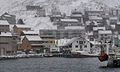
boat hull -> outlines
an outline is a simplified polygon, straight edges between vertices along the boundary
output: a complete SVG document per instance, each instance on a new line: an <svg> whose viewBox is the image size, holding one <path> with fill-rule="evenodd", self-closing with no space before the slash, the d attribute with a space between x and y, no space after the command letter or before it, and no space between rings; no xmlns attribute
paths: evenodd
<svg viewBox="0 0 120 72"><path fill-rule="evenodd" d="M98 55L88 55L76 54L72 54L71 57L74 58L89 58L94 57L98 57Z"/></svg>

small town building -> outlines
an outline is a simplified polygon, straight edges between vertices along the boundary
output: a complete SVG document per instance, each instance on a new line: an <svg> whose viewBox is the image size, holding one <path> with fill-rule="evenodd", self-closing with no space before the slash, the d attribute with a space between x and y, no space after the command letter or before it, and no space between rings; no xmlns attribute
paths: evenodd
<svg viewBox="0 0 120 72"><path fill-rule="evenodd" d="M57 22L57 28L60 29L65 29L65 27L70 26L81 26L82 24L76 19L59 19L61 20Z"/></svg>
<svg viewBox="0 0 120 72"><path fill-rule="evenodd" d="M117 24L118 19L117 15L116 17L111 17L109 18L110 22L110 24L113 24L111 25L116 24Z"/></svg>
<svg viewBox="0 0 120 72"><path fill-rule="evenodd" d="M17 45L22 47L18 47L20 48L17 50L21 50L26 52L29 53L29 51L33 51L37 53L44 53L44 51L48 51L46 52L50 51L47 49L50 49L45 46L48 44L45 44L49 42L44 40L43 40L38 36L25 36L22 40L22 44L21 45L19 44Z"/></svg>
<svg viewBox="0 0 120 72"><path fill-rule="evenodd" d="M88 10L90 11L86 10L85 13L85 15L90 16L100 16L101 17L105 12L103 10L99 10L93 11L95 10Z"/></svg>
<svg viewBox="0 0 120 72"><path fill-rule="evenodd" d="M3 55L7 56L16 55L17 51L17 36L13 36L10 32L1 32L0 35L0 56L5 56Z"/></svg>
<svg viewBox="0 0 120 72"><path fill-rule="evenodd" d="M14 25L13 30L15 31L13 32L19 35L20 35L22 31L27 31L31 30L31 27L27 25Z"/></svg>
<svg viewBox="0 0 120 72"><path fill-rule="evenodd" d="M103 22L103 18L102 17L94 16L89 16L89 20L92 21L96 21L98 23L102 24Z"/></svg>
<svg viewBox="0 0 120 72"><path fill-rule="evenodd" d="M119 8L110 8L109 13L110 16L119 16L120 15L120 11Z"/></svg>
<svg viewBox="0 0 120 72"><path fill-rule="evenodd" d="M10 32L10 29L9 24L7 20L0 20L0 32Z"/></svg>
<svg viewBox="0 0 120 72"><path fill-rule="evenodd" d="M43 7L37 6L27 5L26 8L27 11L36 11L36 16L39 17L45 17L46 15L45 9Z"/></svg>
<svg viewBox="0 0 120 72"><path fill-rule="evenodd" d="M60 46L59 44L59 47L62 52L70 51L72 52L79 51L84 51L90 53L91 53L91 50L92 46L90 42L84 38L82 37L75 37L77 38L73 38L67 42Z"/></svg>
<svg viewBox="0 0 120 72"><path fill-rule="evenodd" d="M95 39L98 39L99 35L99 33L97 33L101 30L106 30L106 28L104 27L93 27L93 34Z"/></svg>
<svg viewBox="0 0 120 72"><path fill-rule="evenodd" d="M51 14L50 19L52 22L56 22L60 20L61 19L63 19L63 16L61 15L52 15Z"/></svg>
<svg viewBox="0 0 120 72"><path fill-rule="evenodd" d="M83 16L81 12L79 11L72 11L71 15L70 16L71 19L76 19L80 22L83 23Z"/></svg>

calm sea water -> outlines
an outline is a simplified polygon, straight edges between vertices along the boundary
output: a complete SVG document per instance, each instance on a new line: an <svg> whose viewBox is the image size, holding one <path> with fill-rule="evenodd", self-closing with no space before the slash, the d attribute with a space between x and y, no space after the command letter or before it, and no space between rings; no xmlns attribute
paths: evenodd
<svg viewBox="0 0 120 72"><path fill-rule="evenodd" d="M29 59L24 59L10 60L0 61L0 72L120 72L120 68L108 68L106 67L107 63L108 62L102 62L104 63L98 62L100 61L96 58L27 58Z"/></svg>

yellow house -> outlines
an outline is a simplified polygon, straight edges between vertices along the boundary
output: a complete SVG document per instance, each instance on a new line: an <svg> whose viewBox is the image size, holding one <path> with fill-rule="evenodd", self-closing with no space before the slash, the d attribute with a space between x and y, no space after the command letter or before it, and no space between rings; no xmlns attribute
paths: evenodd
<svg viewBox="0 0 120 72"><path fill-rule="evenodd" d="M22 31L27 31L31 30L31 27L26 25L14 25L14 28L13 26L14 33L19 34L20 35Z"/></svg>

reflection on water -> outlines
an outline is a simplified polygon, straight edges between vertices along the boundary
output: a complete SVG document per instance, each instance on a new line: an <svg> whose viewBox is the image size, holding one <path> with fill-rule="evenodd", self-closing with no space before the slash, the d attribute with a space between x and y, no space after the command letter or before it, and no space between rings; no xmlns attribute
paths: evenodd
<svg viewBox="0 0 120 72"><path fill-rule="evenodd" d="M120 70L120 68L110 68L106 67L107 63L108 62L104 62L102 63L96 58L27 58L29 59L24 59L10 60L0 61L0 72L119 72Z"/></svg>

